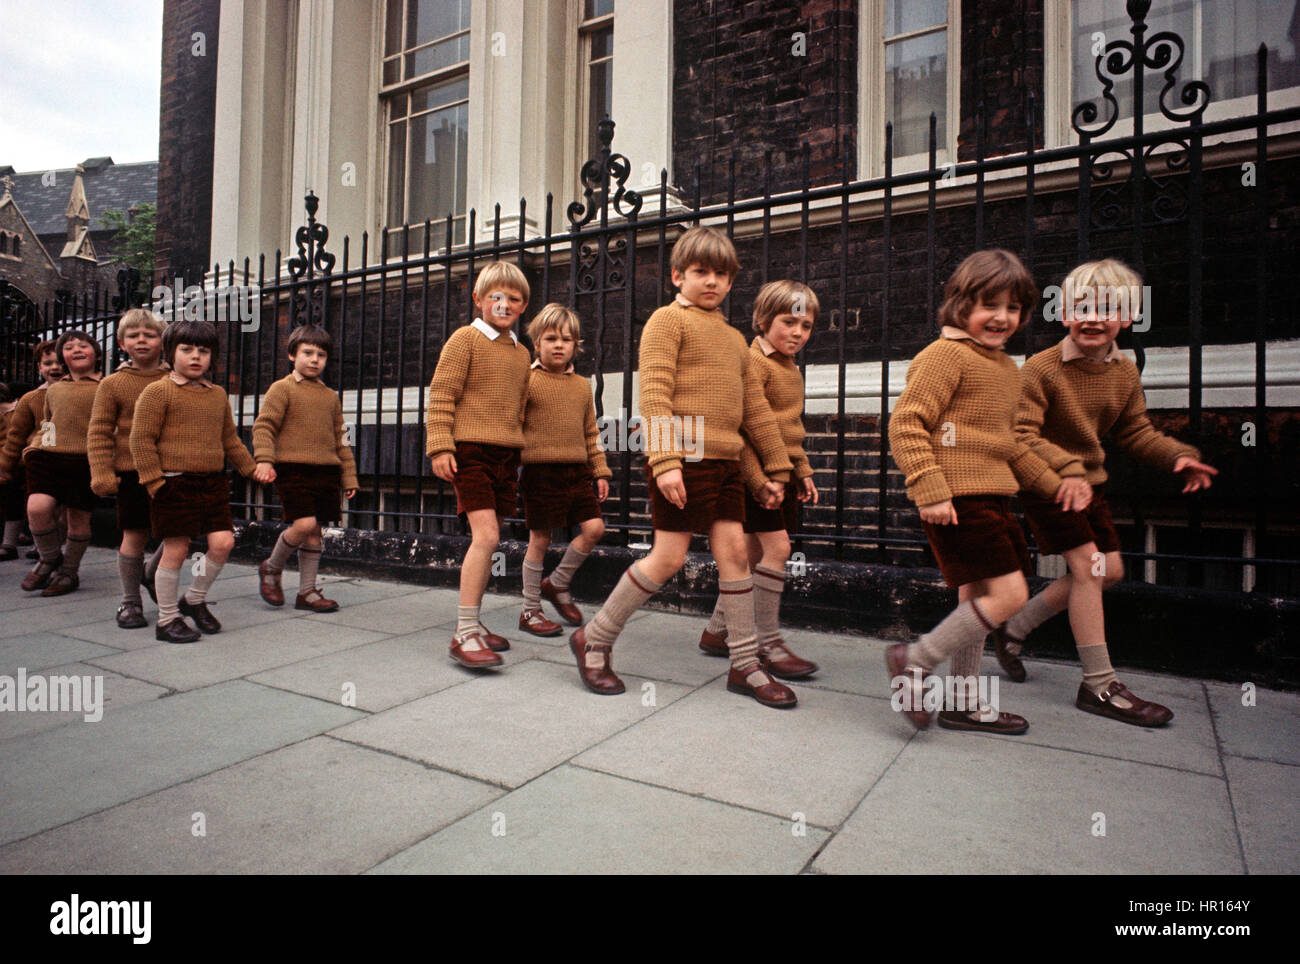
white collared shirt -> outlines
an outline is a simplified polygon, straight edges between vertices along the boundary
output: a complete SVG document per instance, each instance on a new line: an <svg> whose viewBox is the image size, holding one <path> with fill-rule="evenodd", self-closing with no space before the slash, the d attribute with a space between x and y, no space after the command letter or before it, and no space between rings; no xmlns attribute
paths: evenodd
<svg viewBox="0 0 1300 964"><path fill-rule="evenodd" d="M494 341L500 336L501 331L480 318L472 320L471 325L483 334L490 340ZM512 328L508 333L516 345L518 343L518 337Z"/></svg>
<svg viewBox="0 0 1300 964"><path fill-rule="evenodd" d="M557 374L544 366L540 359L535 359L530 366L530 368L535 369L540 369L549 373ZM563 373L564 374L571 374L575 372L575 366L571 361Z"/></svg>

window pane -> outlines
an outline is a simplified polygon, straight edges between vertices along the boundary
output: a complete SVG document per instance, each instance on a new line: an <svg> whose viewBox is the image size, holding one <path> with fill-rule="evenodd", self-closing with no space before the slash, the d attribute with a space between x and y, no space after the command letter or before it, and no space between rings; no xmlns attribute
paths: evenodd
<svg viewBox="0 0 1300 964"><path fill-rule="evenodd" d="M401 51L401 22L402 0L388 0L386 14L385 43L385 55L392 55Z"/></svg>
<svg viewBox="0 0 1300 964"><path fill-rule="evenodd" d="M467 61L469 57L469 34L462 34L457 37L423 48L406 56L407 78L410 79Z"/></svg>
<svg viewBox="0 0 1300 964"><path fill-rule="evenodd" d="M589 33L590 43L590 60L596 60L612 55L612 45L613 29L610 27Z"/></svg>
<svg viewBox="0 0 1300 964"><path fill-rule="evenodd" d="M1300 62L1297 58L1297 46L1300 42L1300 3L1289 2L1245 3L1206 3L1203 8L1203 59L1205 79L1210 86L1212 99L1216 100L1255 95L1257 68L1256 53L1260 43L1266 44L1268 51L1268 88L1275 90L1300 84Z"/></svg>
<svg viewBox="0 0 1300 964"><path fill-rule="evenodd" d="M599 152L600 144L597 134L597 123L610 113L612 98L612 60L593 65L590 69L590 79L587 141L588 145L588 158L595 158Z"/></svg>
<svg viewBox="0 0 1300 964"><path fill-rule="evenodd" d="M614 0L585 0L584 15L584 19L590 19L614 13Z"/></svg>
<svg viewBox="0 0 1300 964"><path fill-rule="evenodd" d="M389 125L388 203L387 210L387 221L389 225L401 224L405 220L404 207L406 138L406 126L405 121Z"/></svg>
<svg viewBox="0 0 1300 964"><path fill-rule="evenodd" d="M894 124L894 157L928 152L929 114L933 111L936 115L938 140L942 143L946 126L947 78L947 30L887 45L886 49L885 106L887 118Z"/></svg>
<svg viewBox="0 0 1300 964"><path fill-rule="evenodd" d="M470 0L408 0L408 18L406 43L408 49L433 40L464 30L468 30L470 26Z"/></svg>
<svg viewBox="0 0 1300 964"><path fill-rule="evenodd" d="M401 67L401 60L398 56L392 59L384 62L383 68L382 83L388 85L398 83L401 79L400 69Z"/></svg>
<svg viewBox="0 0 1300 964"><path fill-rule="evenodd" d="M426 110L448 106L468 99L468 76L462 76L445 82L420 88L411 93L412 113L417 113Z"/></svg>
<svg viewBox="0 0 1300 964"><path fill-rule="evenodd" d="M885 38L921 28L945 23L947 18L947 0L886 0Z"/></svg>
<svg viewBox="0 0 1300 964"><path fill-rule="evenodd" d="M442 218L449 212L464 213L466 172L468 110L466 105L457 105L413 118L410 122L411 156L409 175L409 219Z"/></svg>

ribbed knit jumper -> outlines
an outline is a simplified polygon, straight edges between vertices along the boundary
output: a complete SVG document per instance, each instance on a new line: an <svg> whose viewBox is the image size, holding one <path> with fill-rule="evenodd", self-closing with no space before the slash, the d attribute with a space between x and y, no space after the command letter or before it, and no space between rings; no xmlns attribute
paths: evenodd
<svg viewBox="0 0 1300 964"><path fill-rule="evenodd" d="M545 463L588 463L596 479L613 477L600 446L596 422L594 399L589 381L573 372L553 373L539 367L533 367L530 371L523 429L524 446L520 461L524 464Z"/></svg>
<svg viewBox="0 0 1300 964"><path fill-rule="evenodd" d="M168 377L156 381L144 389L137 402L130 439L131 452L141 484L152 494L162 485L164 473L213 473L222 471L227 458L243 476L251 476L257 466L238 436L226 392L218 386L194 384L183 386Z"/></svg>
<svg viewBox="0 0 1300 964"><path fill-rule="evenodd" d="M52 453L85 455L87 451L87 435L91 412L98 387L101 380L99 376L75 380L70 376L66 376L48 387L46 391L42 420L52 425L52 432L42 432L37 444L38 450Z"/></svg>
<svg viewBox="0 0 1300 964"><path fill-rule="evenodd" d="M793 359L778 350L767 354L757 336L750 345L750 352L756 361L765 396L775 418L793 468L793 477L798 480L811 476L813 472L803 448L805 433L802 417L804 405L804 383L802 375ZM752 445L746 441L740 458L743 478L750 490L757 494L769 480L763 471Z"/></svg>
<svg viewBox="0 0 1300 964"><path fill-rule="evenodd" d="M121 367L101 381L95 395L87 435L87 453L90 461L92 490L112 491L116 473L134 471L135 465L130 449L130 437L135 405L140 394L148 385L167 374L167 369L160 368L150 371L142 371L128 364Z"/></svg>
<svg viewBox="0 0 1300 964"><path fill-rule="evenodd" d="M693 453L703 459L739 460L743 446L741 429L753 443L763 470L772 481L788 482L792 467L777 423L765 398L757 361L751 355L740 332L728 325L721 311L673 303L657 309L647 322L641 337L639 358L640 386L639 409L647 442L645 455L655 477L682 466L688 429L682 420L700 417L703 427L692 441L703 450Z"/></svg>
<svg viewBox="0 0 1300 964"><path fill-rule="evenodd" d="M340 466L342 487L346 490L358 489L354 455L350 446L345 443L343 412L338 394L317 379L303 378L299 380L291 373L272 385L264 398L253 428L253 451L256 462L280 462Z"/></svg>
<svg viewBox="0 0 1300 964"><path fill-rule="evenodd" d="M905 386L888 423L892 457L903 472L909 497L919 506L933 505L961 495L1014 495L1021 487L1052 497L1062 478L1016 437L1014 420L1020 389L1020 376L1016 363L1001 350L987 348L969 339L940 338L917 354L907 369Z"/></svg>
<svg viewBox="0 0 1300 964"><path fill-rule="evenodd" d="M430 385L426 419L426 451L429 456L455 451L456 442L473 442L520 449L524 447L522 424L526 401L530 359L528 349L518 344L505 332L493 341L471 324L455 330L443 347Z"/></svg>
<svg viewBox="0 0 1300 964"><path fill-rule="evenodd" d="M1063 363L1060 343L1029 358L1022 371L1022 393L1017 413L1017 436L1051 467L1076 461L1084 467L1089 485L1106 482L1102 438L1110 437L1134 457L1169 472L1182 455L1200 460L1199 451L1158 431L1150 424L1138 368L1123 355L1107 363L1080 357Z"/></svg>
<svg viewBox="0 0 1300 964"><path fill-rule="evenodd" d="M41 434L40 425L43 413L45 393L49 384L43 382L40 386L24 394L19 400L10 415L3 448L0 452L0 469L11 471L20 459L28 450L35 448Z"/></svg>

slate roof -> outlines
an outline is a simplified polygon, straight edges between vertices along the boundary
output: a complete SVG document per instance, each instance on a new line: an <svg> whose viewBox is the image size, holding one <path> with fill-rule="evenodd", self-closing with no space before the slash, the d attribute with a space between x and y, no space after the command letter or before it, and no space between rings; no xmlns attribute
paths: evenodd
<svg viewBox="0 0 1300 964"><path fill-rule="evenodd" d="M158 161L116 164L108 157L86 159L84 163L83 183L92 218L91 231L107 230L102 220L103 212L110 209L126 210L134 204L157 201ZM66 236L67 226L65 211L75 178L75 168L54 170L55 184L47 187L41 182L47 171L19 173L4 165L0 165L0 176L9 173L13 180L12 195L38 236L57 235Z"/></svg>

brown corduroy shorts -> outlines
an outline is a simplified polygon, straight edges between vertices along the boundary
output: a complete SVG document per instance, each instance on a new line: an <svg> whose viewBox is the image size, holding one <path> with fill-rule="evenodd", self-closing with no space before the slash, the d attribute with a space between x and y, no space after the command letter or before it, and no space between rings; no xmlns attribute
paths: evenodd
<svg viewBox="0 0 1300 964"><path fill-rule="evenodd" d="M117 473L118 485L116 496L116 511L119 530L151 530L150 501L147 490L138 482L138 473L134 471Z"/></svg>
<svg viewBox="0 0 1300 964"><path fill-rule="evenodd" d="M524 465L520 481L527 526L530 531L548 530L575 525L601 516L600 504L593 488L595 480L589 465L585 463L537 463Z"/></svg>
<svg viewBox="0 0 1300 964"><path fill-rule="evenodd" d="M958 496L951 499L958 518L958 525L935 525L923 522L923 528L948 586L956 587L1018 571L1029 575L1030 561L1027 544L1021 526L1011 511L1012 498L1003 496Z"/></svg>
<svg viewBox="0 0 1300 964"><path fill-rule="evenodd" d="M645 466L654 529L673 532L708 533L715 522L725 520L743 523L745 519L745 487L742 480L739 461L707 459L696 462L683 462L682 472L686 493L686 506L680 509L668 501L661 492L649 464Z"/></svg>
<svg viewBox="0 0 1300 964"><path fill-rule="evenodd" d="M1104 485L1092 487L1092 498L1087 509L1081 512L1063 510L1055 501L1029 492L1022 492L1019 498L1039 550L1046 554L1060 554L1091 542L1103 553L1120 551L1120 539L1113 522L1110 508L1105 496Z"/></svg>
<svg viewBox="0 0 1300 964"><path fill-rule="evenodd" d="M162 487L153 494L151 504L151 530L155 538L204 535L210 532L233 530L233 520L230 505L230 484L224 472L204 474L187 473L166 478Z"/></svg>
<svg viewBox="0 0 1300 964"><path fill-rule="evenodd" d="M457 512L463 514L484 509L494 509L498 515L504 517L513 515L517 509L519 449L472 442L457 442L455 451L456 471L453 484L457 497Z"/></svg>
<svg viewBox="0 0 1300 964"><path fill-rule="evenodd" d="M744 532L749 533L759 533L774 532L783 530L791 534L797 532L800 501L798 497L802 487L798 482L792 480L786 484L784 497L780 506L775 509L765 509L757 501L747 486L745 492L745 513Z"/></svg>
<svg viewBox="0 0 1300 964"><path fill-rule="evenodd" d="M68 508L90 511L94 508L95 497L90 487L90 469L86 454L49 452L34 450L28 454L25 460L28 495L43 494L53 497L59 504Z"/></svg>
<svg viewBox="0 0 1300 964"><path fill-rule="evenodd" d="M300 518L315 517L318 524L330 524L340 521L342 492L340 465L317 465L285 462L275 464L276 488L282 506L282 520L288 524Z"/></svg>

